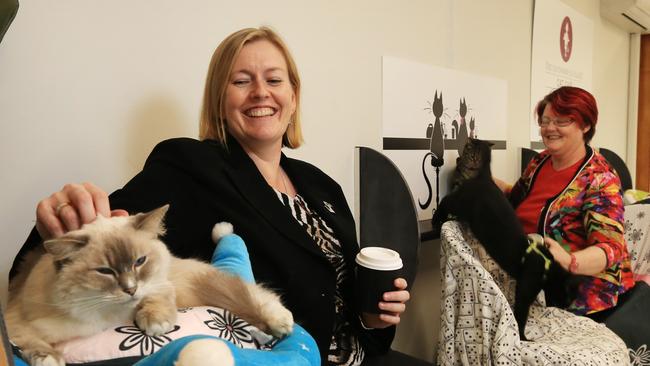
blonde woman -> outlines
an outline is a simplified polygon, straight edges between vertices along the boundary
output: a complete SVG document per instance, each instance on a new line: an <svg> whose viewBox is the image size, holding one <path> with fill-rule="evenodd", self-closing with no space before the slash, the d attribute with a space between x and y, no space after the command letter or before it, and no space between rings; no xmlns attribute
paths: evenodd
<svg viewBox="0 0 650 366"><path fill-rule="evenodd" d="M91 184L70 184L39 203L37 210L37 228L22 250L21 255L35 246L40 239L59 235L95 218L97 214L110 215L110 209L144 212L167 203L171 205L166 220L167 232L164 240L176 256L211 259L210 231L215 222L229 221L247 244L255 278L278 291L298 322L316 339L324 364L355 365L386 361L386 357L399 357L393 362L407 363L411 358L392 352L382 358L374 358L388 352L397 325L409 299L406 280L395 278L395 290L385 293L380 303L381 315L357 312L354 288L354 257L359 249L356 239L354 220L340 186L314 165L284 156L282 148L298 148L302 142L300 112L300 80L296 66L286 46L277 34L267 27L243 29L228 36L213 53L206 81L200 125L200 140L181 138L163 141L154 148L141 172L108 199L102 190Z"/></svg>

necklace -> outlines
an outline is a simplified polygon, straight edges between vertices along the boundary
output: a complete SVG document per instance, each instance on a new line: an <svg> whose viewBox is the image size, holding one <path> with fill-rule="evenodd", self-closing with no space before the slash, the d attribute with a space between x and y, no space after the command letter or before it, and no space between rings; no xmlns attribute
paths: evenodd
<svg viewBox="0 0 650 366"><path fill-rule="evenodd" d="M283 186L285 190L285 193L288 197L289 195L289 193L286 182L285 177L284 177L286 173L285 174L283 170L280 171L280 175L283 185Z"/></svg>

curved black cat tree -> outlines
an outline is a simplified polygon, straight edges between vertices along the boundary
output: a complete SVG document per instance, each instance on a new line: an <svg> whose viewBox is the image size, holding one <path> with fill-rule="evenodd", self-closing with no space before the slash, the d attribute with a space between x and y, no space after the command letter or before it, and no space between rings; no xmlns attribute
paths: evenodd
<svg viewBox="0 0 650 366"><path fill-rule="evenodd" d="M399 170L392 161L378 151L365 147L357 147L358 171L358 185L357 192L359 212L359 220L360 246L380 246L392 249L400 253L405 269L404 277L410 285L414 282L417 268L420 239L420 231L416 208L413 197L406 181Z"/></svg>
<svg viewBox="0 0 650 366"><path fill-rule="evenodd" d="M19 6L18 0L0 0L0 42L1 42L9 26L15 17Z"/></svg>

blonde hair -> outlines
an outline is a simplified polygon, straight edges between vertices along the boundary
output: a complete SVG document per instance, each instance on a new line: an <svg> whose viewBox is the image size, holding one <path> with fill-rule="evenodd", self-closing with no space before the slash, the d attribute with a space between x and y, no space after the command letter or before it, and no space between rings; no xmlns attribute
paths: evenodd
<svg viewBox="0 0 650 366"><path fill-rule="evenodd" d="M233 33L223 40L213 54L206 79L203 102L200 118L199 133L200 140L211 139L219 140L225 147L226 143L225 98L231 72L234 64L243 46L250 42L261 40L269 41L279 49L285 58L287 65L288 76L296 98L296 109L291 117L291 121L283 136L283 147L296 148L300 146L303 140L300 119L300 80L296 65L287 47L277 33L267 27L259 28L246 28Z"/></svg>

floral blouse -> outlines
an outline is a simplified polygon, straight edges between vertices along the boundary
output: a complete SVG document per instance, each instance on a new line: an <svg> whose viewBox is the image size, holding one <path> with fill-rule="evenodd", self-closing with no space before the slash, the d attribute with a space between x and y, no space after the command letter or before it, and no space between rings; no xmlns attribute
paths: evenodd
<svg viewBox="0 0 650 366"><path fill-rule="evenodd" d="M603 250L607 258L606 270L593 276L579 276L576 297L567 309L579 315L594 313L617 305L619 295L631 288L634 284L629 255L624 236L624 207L620 179L604 157L587 145L587 154L570 183L557 195L548 200L541 211L538 224L538 232L555 240L567 250L573 252L592 246L597 246ZM545 150L532 160L509 195L514 207L518 206L526 197L535 183L541 167L551 156Z"/></svg>

